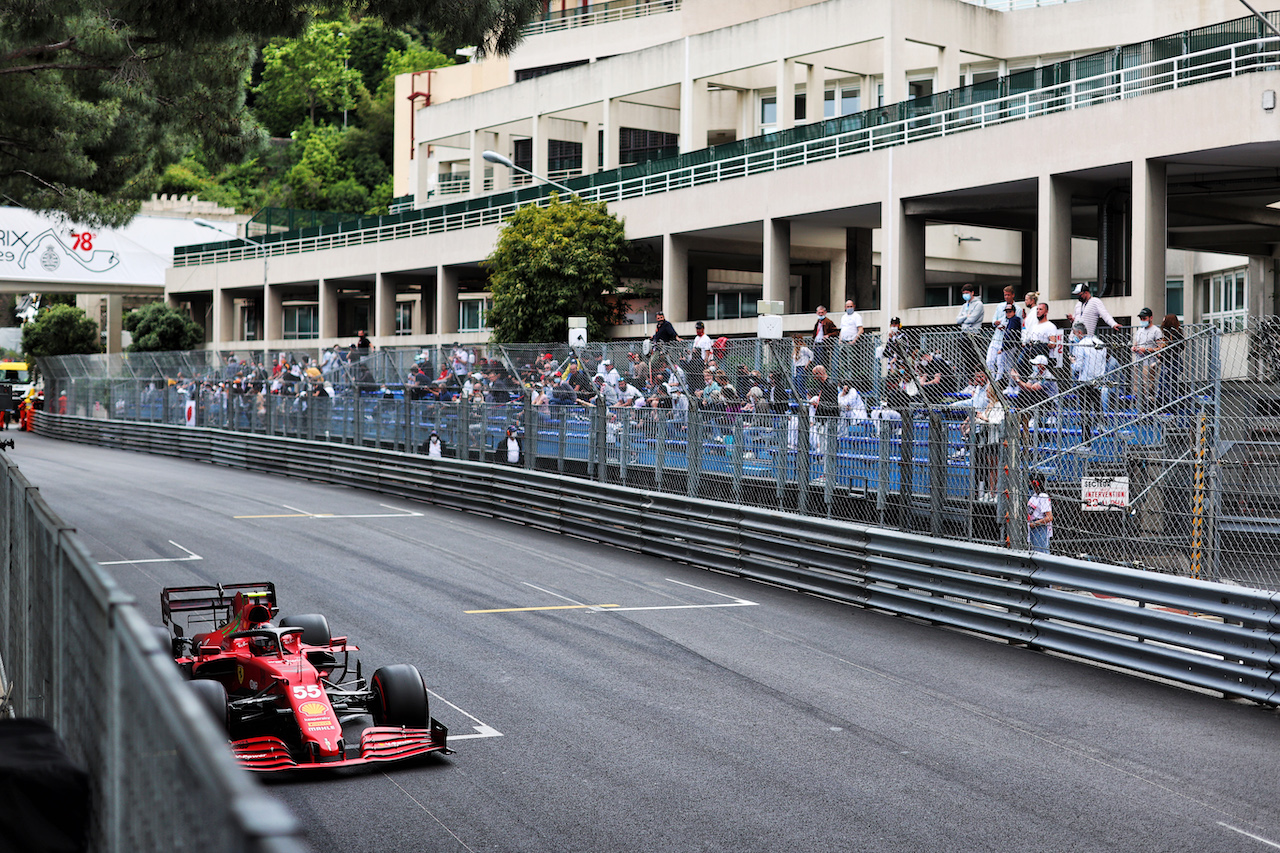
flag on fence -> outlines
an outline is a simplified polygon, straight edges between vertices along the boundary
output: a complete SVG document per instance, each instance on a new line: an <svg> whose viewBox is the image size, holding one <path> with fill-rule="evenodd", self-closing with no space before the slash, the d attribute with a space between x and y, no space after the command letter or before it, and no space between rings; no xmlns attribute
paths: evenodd
<svg viewBox="0 0 1280 853"><path fill-rule="evenodd" d="M185 406L185 422L187 426L195 426L196 420L196 407L193 399L188 399Z"/></svg>

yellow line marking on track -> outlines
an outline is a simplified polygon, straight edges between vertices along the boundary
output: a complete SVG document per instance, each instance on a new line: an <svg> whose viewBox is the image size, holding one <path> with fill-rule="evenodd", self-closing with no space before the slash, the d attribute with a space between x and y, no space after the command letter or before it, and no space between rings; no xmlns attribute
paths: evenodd
<svg viewBox="0 0 1280 853"><path fill-rule="evenodd" d="M620 606L616 604L603 604L597 605L575 604L573 605L564 605L494 609L463 611L467 614L483 614L540 611L603 608L614 608Z"/></svg>

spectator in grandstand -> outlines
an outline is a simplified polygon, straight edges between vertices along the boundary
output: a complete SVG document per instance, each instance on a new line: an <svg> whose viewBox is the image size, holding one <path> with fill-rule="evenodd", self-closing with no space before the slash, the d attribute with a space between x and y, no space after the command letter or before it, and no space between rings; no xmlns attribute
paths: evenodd
<svg viewBox="0 0 1280 853"><path fill-rule="evenodd" d="M814 353L805 343L802 336L796 335L793 342L793 364L795 384L801 393L805 393L809 369L814 360Z"/></svg>
<svg viewBox="0 0 1280 853"><path fill-rule="evenodd" d="M955 321L956 325L966 334L975 335L981 331L984 313L983 305L979 297L976 285L969 283L962 286L962 297L963 303Z"/></svg>
<svg viewBox="0 0 1280 853"><path fill-rule="evenodd" d="M665 317L665 313L658 311L656 317L656 327L651 339L654 344L659 344L671 342L678 342L681 340L673 326Z"/></svg>
<svg viewBox="0 0 1280 853"><path fill-rule="evenodd" d="M1096 336L1089 334L1086 324L1079 321L1073 324L1070 346L1071 375L1077 384L1076 392L1081 410L1082 426L1082 441L1088 441L1092 433L1093 424L1102 408L1102 389L1099 383L1107 371L1107 351L1105 346Z"/></svg>
<svg viewBox="0 0 1280 853"><path fill-rule="evenodd" d="M596 399L602 401L604 405L611 407L617 405L620 399L618 389L606 381L604 376L596 374L593 378Z"/></svg>
<svg viewBox="0 0 1280 853"><path fill-rule="evenodd" d="M1028 537L1031 550L1037 553L1049 553L1050 540L1053 534L1053 519L1051 498L1045 490L1042 477L1037 473L1030 478L1028 492Z"/></svg>
<svg viewBox="0 0 1280 853"><path fill-rule="evenodd" d="M812 372L814 382L809 399L810 405L814 407L814 413L821 418L837 417L840 411L839 398L839 390L830 380L826 368L820 364L813 367Z"/></svg>
<svg viewBox="0 0 1280 853"><path fill-rule="evenodd" d="M975 474L978 478L978 500L986 500L990 496L994 497L996 489L996 464L1005 414L1004 408L1000 403L994 386L989 383L986 387L986 404L974 414L975 427L978 431L974 440L976 445Z"/></svg>
<svg viewBox="0 0 1280 853"><path fill-rule="evenodd" d="M1109 313L1100 299L1091 296L1091 285L1087 282L1081 282L1076 285L1072 292L1079 300L1073 314L1073 323L1083 323L1088 336L1094 336L1097 324L1100 320L1118 332L1122 327Z"/></svg>
<svg viewBox="0 0 1280 853"><path fill-rule="evenodd" d="M975 370L970 383L961 390L962 398L948 404L950 408L970 410L961 426L961 436L967 445L969 435L973 429L976 413L987 406L987 387L988 383L987 374L981 370ZM968 455L967 447L962 446L951 454L951 459L961 459Z"/></svg>
<svg viewBox="0 0 1280 853"><path fill-rule="evenodd" d="M1015 371L1012 375L1018 387L1018 408L1023 414L1023 429L1027 430L1036 426L1032 422L1036 416L1030 412L1033 407L1057 395L1059 391L1057 383L1049 367L1047 355L1040 354L1031 358L1031 372L1025 378Z"/></svg>
<svg viewBox="0 0 1280 853"><path fill-rule="evenodd" d="M997 305L993 311L992 319L993 333L987 349L985 361L988 371L993 379L998 380L1003 374L1005 369L1000 354L1003 345L1005 329L1007 328L1007 308L1013 306L1015 301L1014 290L1013 286L1006 286L1002 291L1003 301Z"/></svg>
<svg viewBox="0 0 1280 853"><path fill-rule="evenodd" d="M627 369L631 382L642 389L648 389L650 381L650 369L648 363L637 353L633 351L629 351L627 355L628 362Z"/></svg>
<svg viewBox="0 0 1280 853"><path fill-rule="evenodd" d="M445 447L438 433L434 430L432 430L427 440L423 445L421 451L430 458L442 459Z"/></svg>
<svg viewBox="0 0 1280 853"><path fill-rule="evenodd" d="M692 342L692 348L690 362L695 365L700 364L707 365L713 360L713 352L714 342L706 333L703 321L698 321L695 325L696 334Z"/></svg>
<svg viewBox="0 0 1280 853"><path fill-rule="evenodd" d="M1022 337L1024 342L1023 355L1024 360L1028 361L1039 355L1049 356L1056 348L1060 339L1060 333L1057 326L1048 317L1049 308L1048 303L1037 303L1035 307L1035 323L1028 328L1024 330Z"/></svg>
<svg viewBox="0 0 1280 853"><path fill-rule="evenodd" d="M929 401L936 404L948 402L948 395L956 391L956 368L935 350L924 353L917 367L917 381Z"/></svg>
<svg viewBox="0 0 1280 853"><path fill-rule="evenodd" d="M605 358L599 364L596 371L597 375L602 376L607 383L616 388L621 380L621 375L614 365L611 359Z"/></svg>
<svg viewBox="0 0 1280 853"><path fill-rule="evenodd" d="M1022 352L1022 342L1023 330L1022 321L1016 305L1011 302L1006 302L1003 306L1004 319L1000 345L997 355L998 372L992 373L992 379L996 381L1012 371ZM1011 291L1007 291L1007 295L1011 295Z"/></svg>
<svg viewBox="0 0 1280 853"><path fill-rule="evenodd" d="M1149 307L1143 307L1138 316L1138 328L1134 330L1131 351L1134 369L1133 378L1133 393L1143 411L1151 411L1156 403L1156 395L1159 372L1159 363L1156 355L1163 344L1163 333L1161 328L1153 326L1151 320L1153 313Z"/></svg>
<svg viewBox="0 0 1280 853"><path fill-rule="evenodd" d="M846 381L841 386L838 398L841 422L840 434L846 436L851 435L853 424L857 421L864 421L868 419L866 406L858 391L850 382Z"/></svg>
<svg viewBox="0 0 1280 853"><path fill-rule="evenodd" d="M1020 312L1020 317L1024 330L1029 329L1036 321L1036 307L1038 304L1038 293L1034 291L1029 291L1024 298L1024 305Z"/></svg>
<svg viewBox="0 0 1280 853"><path fill-rule="evenodd" d="M814 354L813 359L816 363L825 366L830 364L830 358L833 344L838 338L839 331L837 326L827 315L827 308L823 305L819 305L816 310L816 320L813 333L814 345L813 350Z"/></svg>
<svg viewBox="0 0 1280 853"><path fill-rule="evenodd" d="M508 426L504 437L500 442L497 449L498 459L512 465L519 465L521 452L517 429L515 426Z"/></svg>

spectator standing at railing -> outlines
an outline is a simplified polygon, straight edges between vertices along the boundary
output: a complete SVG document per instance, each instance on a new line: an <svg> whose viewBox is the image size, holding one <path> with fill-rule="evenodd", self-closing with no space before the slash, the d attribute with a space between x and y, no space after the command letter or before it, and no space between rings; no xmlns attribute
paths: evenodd
<svg viewBox="0 0 1280 853"><path fill-rule="evenodd" d="M1058 395L1059 389L1056 381L1049 367L1047 355L1039 354L1031 359L1031 372L1025 378L1015 371L1012 375L1019 389L1018 396L1018 409L1023 412L1023 429L1026 430L1036 426L1030 413L1032 407ZM1048 417L1045 413L1041 417Z"/></svg>
<svg viewBox="0 0 1280 853"><path fill-rule="evenodd" d="M508 426L503 440L499 443L498 450L499 458L512 465L519 465L520 457L520 445L516 426Z"/></svg>
<svg viewBox="0 0 1280 853"><path fill-rule="evenodd" d="M1122 327L1109 313L1100 299L1091 296L1091 285L1087 282L1081 282L1076 285L1072 292L1080 300L1073 313L1073 323L1084 323L1088 337L1095 334L1097 324L1100 320L1118 332Z"/></svg>
<svg viewBox="0 0 1280 853"><path fill-rule="evenodd" d="M811 388L812 393L809 398L809 402L814 408L815 415L821 418L838 417L840 411L839 390L829 378L826 368L819 363L813 367L812 372L814 384Z"/></svg>
<svg viewBox="0 0 1280 853"><path fill-rule="evenodd" d="M797 335L793 342L793 365L795 384L799 391L803 394L807 386L809 369L814 360L814 353L806 344L801 336Z"/></svg>
<svg viewBox="0 0 1280 853"><path fill-rule="evenodd" d="M864 371L858 368L856 346L864 331L863 318L857 310L854 300L846 299L844 306L844 313L840 316L839 349L839 364L841 376L850 381L863 378Z"/></svg>
<svg viewBox="0 0 1280 853"><path fill-rule="evenodd" d="M831 357L833 350L839 335L839 330L835 323L827 316L827 308L820 304L816 310L816 320L813 332L814 343L813 348L814 356L813 360L818 364L825 366L832 366Z"/></svg>
<svg viewBox="0 0 1280 853"><path fill-rule="evenodd" d="M969 283L962 288L962 305L955 321L962 332L971 335L976 335L981 331L984 315L984 307L978 295L976 285Z"/></svg>
<svg viewBox="0 0 1280 853"><path fill-rule="evenodd" d="M422 450L429 458L442 459L445 447L438 434L435 430L432 430L427 440L424 444Z"/></svg>
<svg viewBox="0 0 1280 853"><path fill-rule="evenodd" d="M1107 371L1107 351L1105 346L1096 336L1089 334L1085 323L1076 321L1073 325L1070 345L1071 375L1077 384L1077 393L1082 415L1082 440L1087 442L1092 434L1092 425L1102 409L1102 389L1099 383Z"/></svg>
<svg viewBox="0 0 1280 853"><path fill-rule="evenodd" d="M1028 537L1031 550L1037 553L1049 553L1053 527L1052 500L1044 488L1042 477L1034 474L1030 479L1028 491Z"/></svg>
<svg viewBox="0 0 1280 853"><path fill-rule="evenodd" d="M1049 308L1048 303L1038 303L1035 307L1035 323L1023 332L1024 350L1024 360L1029 360L1039 355L1044 355L1047 359L1049 355L1056 347L1060 339L1060 332L1057 326L1048 318Z"/></svg>
<svg viewBox="0 0 1280 853"><path fill-rule="evenodd" d="M657 344L680 342L681 340L672 324L665 318L665 314L659 310L656 315L656 319L655 330L651 338L652 343Z"/></svg>
<svg viewBox="0 0 1280 853"><path fill-rule="evenodd" d="M1153 314L1150 308L1144 306L1138 314L1138 328L1134 330L1131 351L1134 364L1133 385L1134 395L1143 411L1150 411L1155 406L1157 387L1159 376L1159 362L1156 354L1163 344L1163 333L1161 328L1153 326L1151 321Z"/></svg>
<svg viewBox="0 0 1280 853"><path fill-rule="evenodd" d="M975 475L978 479L978 500L986 500L989 495L994 495L996 487L996 465L1001 436L1001 432L1006 412L1000 403L994 385L988 384L985 389L986 404L974 412L975 427L978 431L974 439L976 444Z"/></svg>
<svg viewBox="0 0 1280 853"><path fill-rule="evenodd" d="M1004 374L1007 369L1002 356L1006 332L1008 325L1008 314L1011 309L1016 312L1013 286L1006 286L1003 291L1003 302L995 308L992 319L993 331L987 350L985 359L988 372L993 380L998 381Z"/></svg>
<svg viewBox="0 0 1280 853"><path fill-rule="evenodd" d="M714 340L705 332L705 325L701 320L695 324L696 335L693 339L690 363L696 367L698 364L706 365L710 364L713 358Z"/></svg>
<svg viewBox="0 0 1280 853"><path fill-rule="evenodd" d="M621 380L621 376L610 358L604 358L597 367L597 374L603 377L606 382L616 388Z"/></svg>

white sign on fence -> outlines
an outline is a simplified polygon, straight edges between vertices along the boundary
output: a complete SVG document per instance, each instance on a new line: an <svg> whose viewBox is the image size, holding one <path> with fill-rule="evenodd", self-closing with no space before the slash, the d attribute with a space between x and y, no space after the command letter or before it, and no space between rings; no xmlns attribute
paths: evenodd
<svg viewBox="0 0 1280 853"><path fill-rule="evenodd" d="M1081 508L1085 511L1105 511L1126 509L1129 505L1129 477L1084 477L1081 481Z"/></svg>

